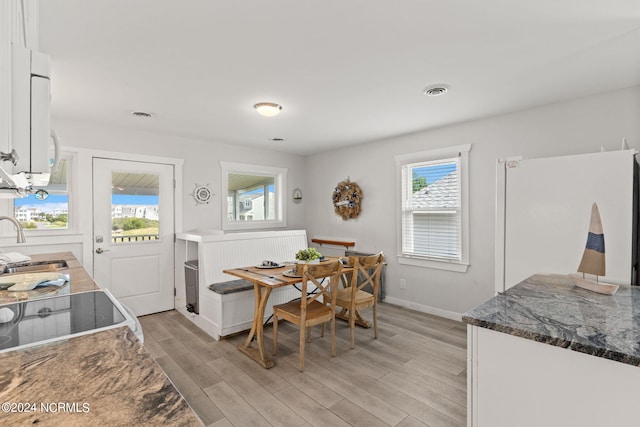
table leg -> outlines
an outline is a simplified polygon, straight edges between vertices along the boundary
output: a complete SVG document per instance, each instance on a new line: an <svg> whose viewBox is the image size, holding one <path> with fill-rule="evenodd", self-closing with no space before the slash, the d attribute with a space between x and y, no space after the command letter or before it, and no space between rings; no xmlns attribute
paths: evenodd
<svg viewBox="0 0 640 427"><path fill-rule="evenodd" d="M254 317L251 329L244 343L239 346L239 350L257 362L262 366L268 369L274 366L275 362L268 357L264 347L263 326L265 308L271 292L271 287L265 286L260 286L254 283L254 295L255 299L254 310ZM255 336L257 343L257 348L250 346Z"/></svg>
<svg viewBox="0 0 640 427"><path fill-rule="evenodd" d="M368 321L363 319L359 312L356 309L355 314L355 321L356 325L366 328L370 328L372 323ZM336 313L336 318L341 320L348 321L349 319L348 309L346 308L342 308L341 312Z"/></svg>

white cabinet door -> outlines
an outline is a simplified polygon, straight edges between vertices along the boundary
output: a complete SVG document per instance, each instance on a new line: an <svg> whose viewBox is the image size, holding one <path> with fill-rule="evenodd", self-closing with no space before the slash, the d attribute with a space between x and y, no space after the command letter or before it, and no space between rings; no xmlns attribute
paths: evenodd
<svg viewBox="0 0 640 427"><path fill-rule="evenodd" d="M469 326L468 333L471 337L469 350L470 365L474 368L468 372L468 427L511 427L570 426L638 426L637 398L640 393L640 367L630 365L546 344L475 326Z"/></svg>

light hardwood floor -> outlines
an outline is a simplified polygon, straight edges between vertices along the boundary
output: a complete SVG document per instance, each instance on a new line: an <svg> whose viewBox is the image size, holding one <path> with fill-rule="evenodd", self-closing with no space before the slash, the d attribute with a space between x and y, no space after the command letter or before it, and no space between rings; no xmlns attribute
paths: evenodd
<svg viewBox="0 0 640 427"><path fill-rule="evenodd" d="M337 358L330 358L329 334L320 339L320 327L313 328L313 340L306 348L304 373L298 372L298 329L287 322L280 322L276 367L266 370L237 350L246 333L216 342L177 311L171 311L140 317L145 336L145 347L207 426L381 426L464 426L466 422L466 329L465 324L383 303L379 305L378 339L373 339L373 330L356 329L356 349L349 350L349 325L339 320L336 325ZM266 348L271 351L272 327L265 328ZM370 311L364 310L363 316L370 319Z"/></svg>

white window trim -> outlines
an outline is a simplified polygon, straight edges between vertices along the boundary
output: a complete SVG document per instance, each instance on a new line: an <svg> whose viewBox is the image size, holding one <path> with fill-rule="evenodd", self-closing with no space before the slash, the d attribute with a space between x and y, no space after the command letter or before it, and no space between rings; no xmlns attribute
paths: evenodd
<svg viewBox="0 0 640 427"><path fill-rule="evenodd" d="M35 242L36 238L43 237L65 236L78 234L78 217L79 213L78 202L75 196L74 185L74 179L78 165L77 153L62 149L60 155L60 159L64 158L68 162L67 171L68 218L67 229L37 230L33 230L23 229L28 243ZM14 217L15 213L13 199L9 199L6 208L6 215ZM2 237L7 237L15 234L14 228L10 226L10 230L3 229L2 233Z"/></svg>
<svg viewBox="0 0 640 427"><path fill-rule="evenodd" d="M285 205L286 183L287 168L284 168L256 165L221 161L221 175L222 213L222 227L224 231L267 229L285 227L287 226ZM275 208L276 220L237 221L228 221L227 201L228 189L228 174L233 172L260 175L265 175L274 176L275 202Z"/></svg>
<svg viewBox="0 0 640 427"><path fill-rule="evenodd" d="M464 273L468 270L469 264L469 154L472 144L465 144L456 146L400 155L395 156L396 165L397 215L397 245L398 251L397 258L399 264L438 269ZM431 258L413 257L402 254L402 185L401 172L403 166L412 163L431 161L454 157L460 155L459 179L461 188L461 260L439 260Z"/></svg>

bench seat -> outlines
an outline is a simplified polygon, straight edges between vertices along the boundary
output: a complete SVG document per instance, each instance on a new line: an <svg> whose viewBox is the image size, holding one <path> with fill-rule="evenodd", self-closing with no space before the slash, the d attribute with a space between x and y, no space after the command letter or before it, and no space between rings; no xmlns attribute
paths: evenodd
<svg viewBox="0 0 640 427"><path fill-rule="evenodd" d="M253 284L250 282L243 279L234 280L225 282L217 283L209 285L210 290L219 294L227 294L249 290L253 290Z"/></svg>
<svg viewBox="0 0 640 427"><path fill-rule="evenodd" d="M185 242L176 251L178 257L175 265L180 266L188 260L194 259L193 250L197 248L199 313L191 313L186 308L185 274L181 269L176 271L177 292L176 297L176 308L191 321L216 340L228 335L250 329L253 323L255 299L252 284L231 275L225 274L222 270L260 264L265 260L290 260L294 258L297 251L308 246L306 230L282 230L239 233L218 233L212 234L182 233L177 237ZM264 312L264 321L269 321L273 305L285 303L300 296L300 291L290 285L272 289Z"/></svg>

